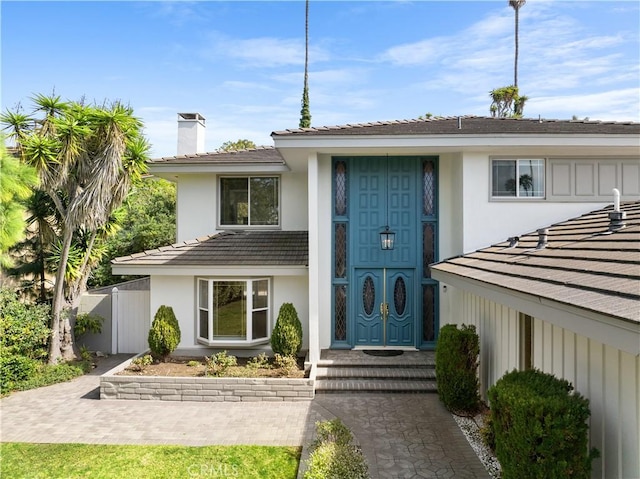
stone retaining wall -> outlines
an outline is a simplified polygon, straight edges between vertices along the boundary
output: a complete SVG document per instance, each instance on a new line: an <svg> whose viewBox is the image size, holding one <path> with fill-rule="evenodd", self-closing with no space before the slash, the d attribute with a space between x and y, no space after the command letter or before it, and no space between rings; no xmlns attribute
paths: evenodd
<svg viewBox="0 0 640 479"><path fill-rule="evenodd" d="M313 379L259 378L160 377L142 376L114 376L101 376L100 389L100 399L124 399L215 402L226 401L296 401L313 399L314 393Z"/></svg>
<svg viewBox="0 0 640 479"><path fill-rule="evenodd" d="M224 378L202 377L166 377L117 375L117 373L125 369L132 360L129 360L100 377L100 399L124 399L211 402L233 401L311 401L314 396L314 378L295 379L281 378Z"/></svg>

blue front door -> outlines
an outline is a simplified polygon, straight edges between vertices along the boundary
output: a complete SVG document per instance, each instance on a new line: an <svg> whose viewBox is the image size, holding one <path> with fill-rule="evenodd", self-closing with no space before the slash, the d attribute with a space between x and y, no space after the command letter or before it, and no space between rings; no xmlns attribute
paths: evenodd
<svg viewBox="0 0 640 479"><path fill-rule="evenodd" d="M355 346L413 346L415 342L415 326L413 270L409 269L367 268L356 269L356 288L358 292L354 325Z"/></svg>
<svg viewBox="0 0 640 479"><path fill-rule="evenodd" d="M353 177L350 198L354 209L350 227L356 235L352 240L353 276L357 280L352 283L353 312L355 322L354 345L397 346L411 346L415 344L413 303L407 308L406 300L414 301L412 271L416 266L418 255L417 226L418 186L417 163L414 158L399 158L375 157L353 159L350 164ZM389 300L392 295L396 279L403 287L405 305L399 315ZM395 234L394 250L382 250L380 244L380 233L388 226ZM367 285L376 285L377 296L375 308L378 313L366 314L370 306ZM381 303L387 312L380 314Z"/></svg>
<svg viewBox="0 0 640 479"><path fill-rule="evenodd" d="M437 159L433 157L341 157L333 159L333 231L332 306L333 312L332 347L377 346L401 346L431 348L435 343L437 328L437 284L429 277L428 264L437 259ZM393 250L382 250L380 243L380 233L387 227L395 233L395 244Z"/></svg>

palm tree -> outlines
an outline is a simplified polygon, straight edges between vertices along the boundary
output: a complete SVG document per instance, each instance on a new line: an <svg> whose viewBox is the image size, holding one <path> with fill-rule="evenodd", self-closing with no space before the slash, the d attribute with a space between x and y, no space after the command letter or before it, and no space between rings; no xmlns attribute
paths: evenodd
<svg viewBox="0 0 640 479"><path fill-rule="evenodd" d="M88 234L81 268L87 267L98 231L106 225L112 212L121 204L129 190L132 181L137 180L146 169L148 145L141 133L142 123L134 117L131 109L117 102L109 106L96 106L62 102L59 97L39 95L34 98L36 110L45 114L44 118L34 123L34 128L19 139L22 157L25 162L35 167L39 174L41 187L53 201L62 220L59 226L61 240L57 257L58 265L53 295L51 334L49 349L49 362L56 363L60 358L69 359L75 356L73 336L68 315L61 312L69 304L64 294L68 276L67 265L76 232L82 230Z"/></svg>
<svg viewBox="0 0 640 479"><path fill-rule="evenodd" d="M25 208L24 202L29 198L33 187L37 182L37 176L35 170L19 162L19 160L7 152L4 145L4 139L0 144L0 267L5 268L11 266L12 260L8 253L9 249L24 237L26 224L24 220Z"/></svg>
<svg viewBox="0 0 640 479"><path fill-rule="evenodd" d="M515 11L515 50L514 73L514 86L517 87L518 85L518 66L519 44L519 10L526 2L526 0L509 0L509 4Z"/></svg>
<svg viewBox="0 0 640 479"><path fill-rule="evenodd" d="M311 125L311 117L309 105L308 76L308 53L309 37L308 33L309 17L309 0L306 0L305 21L305 56L304 79L304 83L302 101L301 117L299 124L299 128L309 128Z"/></svg>

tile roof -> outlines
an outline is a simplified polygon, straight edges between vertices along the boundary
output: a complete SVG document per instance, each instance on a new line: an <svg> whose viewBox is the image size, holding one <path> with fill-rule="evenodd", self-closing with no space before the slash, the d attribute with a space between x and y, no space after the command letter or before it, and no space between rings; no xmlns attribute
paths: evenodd
<svg viewBox="0 0 640 479"><path fill-rule="evenodd" d="M176 156L153 159L148 162L152 165L157 164L215 164L219 165L240 164L270 164L283 165L285 162L279 152L274 147L266 146L252 149L233 151L218 151L205 153Z"/></svg>
<svg viewBox="0 0 640 479"><path fill-rule="evenodd" d="M610 134L640 135L640 123L628 122L610 122L596 121L507 118L479 117L470 115L458 117L434 117L427 119L420 119L374 122L368 123L294 129L273 132L271 137L298 136L337 136L380 135L438 135L527 134Z"/></svg>
<svg viewBox="0 0 640 479"><path fill-rule="evenodd" d="M237 232L222 232L218 234L114 259L112 265L169 266L183 267L188 266L308 266L308 231L239 231Z"/></svg>
<svg viewBox="0 0 640 479"><path fill-rule="evenodd" d="M539 237L537 232L520 236L516 246L509 248L509 241L431 265L431 269L514 291L544 298L626 320L640 323L640 201L621 204L621 210L626 212L625 228L609 233L609 213L613 211L612 206L548 227L548 241L546 247L536 250Z"/></svg>

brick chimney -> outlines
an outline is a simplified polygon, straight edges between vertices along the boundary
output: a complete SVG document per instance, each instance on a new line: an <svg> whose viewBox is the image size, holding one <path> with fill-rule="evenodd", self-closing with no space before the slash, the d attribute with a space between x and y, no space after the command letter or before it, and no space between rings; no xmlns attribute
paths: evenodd
<svg viewBox="0 0 640 479"><path fill-rule="evenodd" d="M198 113L178 113L178 131L177 156L187 155L205 152L205 118Z"/></svg>

